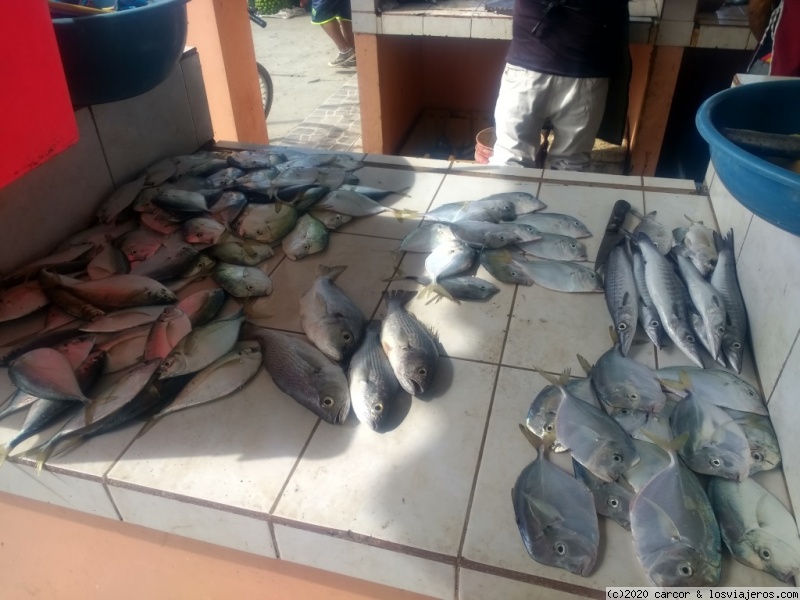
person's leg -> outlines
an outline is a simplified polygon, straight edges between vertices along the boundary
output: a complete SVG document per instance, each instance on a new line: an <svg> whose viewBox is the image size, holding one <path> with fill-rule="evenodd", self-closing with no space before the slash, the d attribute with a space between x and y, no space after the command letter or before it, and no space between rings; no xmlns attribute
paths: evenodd
<svg viewBox="0 0 800 600"><path fill-rule="evenodd" d="M349 42L344 36L338 19L339 7L341 0L312 0L312 23L320 25L324 31L337 47L338 54L333 60L329 62L329 66L340 66L354 57L354 49L352 45L352 34Z"/></svg>
<svg viewBox="0 0 800 600"><path fill-rule="evenodd" d="M586 170L590 163L590 154L604 113L608 88L608 78L577 78L557 77L553 84L552 92L551 117L553 124L553 140L549 150L546 168L561 170Z"/></svg>
<svg viewBox="0 0 800 600"><path fill-rule="evenodd" d="M507 64L503 74L495 110L495 120L496 142L489 163L495 165L506 165L532 167L541 141L540 132L546 115L543 109L546 107L550 76Z"/></svg>
<svg viewBox="0 0 800 600"><path fill-rule="evenodd" d="M345 41L349 47L354 48L355 45L354 40L352 24L348 14L347 18L343 17L338 20L341 30L342 35Z"/></svg>
<svg viewBox="0 0 800 600"><path fill-rule="evenodd" d="M338 19L334 19L321 24L323 30L336 45L340 53L345 53L352 49L352 45L348 43L343 34Z"/></svg>

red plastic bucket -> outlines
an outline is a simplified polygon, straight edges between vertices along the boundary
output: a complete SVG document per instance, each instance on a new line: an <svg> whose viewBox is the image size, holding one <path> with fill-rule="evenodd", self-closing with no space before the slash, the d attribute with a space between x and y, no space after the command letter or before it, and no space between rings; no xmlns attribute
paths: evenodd
<svg viewBox="0 0 800 600"><path fill-rule="evenodd" d="M495 128L491 127L483 130L478 133L476 137L475 156L475 161L482 164L488 164L490 159L493 154L493 147L496 141Z"/></svg>

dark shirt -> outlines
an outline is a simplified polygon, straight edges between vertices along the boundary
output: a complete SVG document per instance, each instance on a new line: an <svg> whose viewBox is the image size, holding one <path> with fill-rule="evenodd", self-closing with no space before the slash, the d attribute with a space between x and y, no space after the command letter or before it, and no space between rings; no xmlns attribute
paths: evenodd
<svg viewBox="0 0 800 600"><path fill-rule="evenodd" d="M562 0L564 4L555 6L545 15L548 0L515 0L513 20L513 36L506 62L512 65L547 74L572 77L607 77L611 75L621 54L620 49L628 19L627 0ZM531 33L539 23L536 33Z"/></svg>

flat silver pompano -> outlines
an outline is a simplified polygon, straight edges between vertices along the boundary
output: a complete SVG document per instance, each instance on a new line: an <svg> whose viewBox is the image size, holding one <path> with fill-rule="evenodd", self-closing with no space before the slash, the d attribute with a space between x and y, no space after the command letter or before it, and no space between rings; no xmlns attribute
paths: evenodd
<svg viewBox="0 0 800 600"><path fill-rule="evenodd" d="M793 577L800 575L800 539L795 521L790 511L772 494L752 479L740 482L711 477L708 486L708 497L719 522L723 541L736 560L755 569L766 572L784 583L791 584Z"/></svg>
<svg viewBox="0 0 800 600"><path fill-rule="evenodd" d="M255 193L267 193L272 187L272 182L278 173L277 169L273 167L269 167L263 169L252 171L240 177L236 182L236 186L240 191Z"/></svg>
<svg viewBox="0 0 800 600"><path fill-rule="evenodd" d="M647 288L660 317L660 321L663 328L672 340L693 363L702 368L703 363L698 351L696 340L690 324L685 302L683 285L677 276L672 266L645 234L639 234L635 238L642 252L645 265L645 277Z"/></svg>
<svg viewBox="0 0 800 600"><path fill-rule="evenodd" d="M227 167L229 168L222 169L207 177L205 181L209 188L216 189L226 188L234 186L238 178L244 175L244 171L235 167Z"/></svg>
<svg viewBox="0 0 800 600"><path fill-rule="evenodd" d="M727 409L723 409L741 428L747 438L750 449L751 464L750 475L759 472L777 468L781 462L781 455L777 436L768 416L754 414Z"/></svg>
<svg viewBox="0 0 800 600"><path fill-rule="evenodd" d="M359 420L375 431L380 431L390 414L400 387L388 359L381 346L380 333L382 325L380 321L372 321L366 329L363 342L351 359L349 369L350 397L353 410Z"/></svg>
<svg viewBox="0 0 800 600"><path fill-rule="evenodd" d="M130 272L131 267L127 258L122 251L110 244L106 244L90 262L86 268L86 274L91 279L100 279L117 274L126 274Z"/></svg>
<svg viewBox="0 0 800 600"><path fill-rule="evenodd" d="M212 289L199 291L181 300L177 305L186 315L190 320L193 327L201 326L213 319L220 310L225 302L226 296L225 292L220 288L214 288Z"/></svg>
<svg viewBox="0 0 800 600"><path fill-rule="evenodd" d="M701 222L697 222L684 215L691 223L688 228L680 228L673 230L673 237L682 244L683 249L698 270L704 277L713 271L717 263L718 255L714 240L713 231L707 227Z"/></svg>
<svg viewBox="0 0 800 600"><path fill-rule="evenodd" d="M229 352L237 341L239 333L244 317L240 316L231 319L215 321L192 330L189 334L182 338L160 365L158 369L159 379L164 379L192 373L202 370Z"/></svg>
<svg viewBox="0 0 800 600"><path fill-rule="evenodd" d="M646 284L645 269L644 259L640 249L635 245L631 245L632 254L633 274L638 296L638 302L639 308L638 315L639 321L648 337L659 350L662 346L661 341L663 330L661 324L661 318L656 308Z"/></svg>
<svg viewBox="0 0 800 600"><path fill-rule="evenodd" d="M123 235L117 242L118 247L124 254L129 261L141 261L152 255L167 242L164 235L145 227L140 227Z"/></svg>
<svg viewBox="0 0 800 600"><path fill-rule="evenodd" d="M244 266L256 266L274 255L273 247L268 244L242 240L232 237L225 242L212 246L204 250L204 252L222 262Z"/></svg>
<svg viewBox="0 0 800 600"><path fill-rule="evenodd" d="M152 255L143 261L131 266L130 274L158 280L168 279L180 276L198 257L198 250L189 244L183 243L173 243L163 246Z"/></svg>
<svg viewBox="0 0 800 600"><path fill-rule="evenodd" d="M538 232L539 239L527 242L517 243L517 247L523 254L545 259L580 262L588 260L586 248L584 244L575 238L562 235Z"/></svg>
<svg viewBox="0 0 800 600"><path fill-rule="evenodd" d="M561 568L585 577L591 574L597 561L600 537L598 522L592 495L585 485L556 466L545 457L543 448L537 447L537 457L519 474L511 494L516 522L525 548L532 559L542 564Z"/></svg>
<svg viewBox="0 0 800 600"><path fill-rule="evenodd" d="M143 356L144 360L150 360L156 358L162 359L166 357L182 338L189 334L192 328L191 322L181 309L174 305L166 307L151 327L145 344Z"/></svg>
<svg viewBox="0 0 800 600"><path fill-rule="evenodd" d="M517 217L516 222L530 225L541 232L569 236L575 238L584 238L592 235L589 229L579 220L569 215L554 213L536 213Z"/></svg>
<svg viewBox="0 0 800 600"><path fill-rule="evenodd" d="M159 417L226 397L242 389L254 378L262 364L262 355L259 347L247 347L229 352L207 367L197 373L179 393L171 403L156 414Z"/></svg>
<svg viewBox="0 0 800 600"><path fill-rule="evenodd" d="M683 366L679 367L667 367L656 370L655 374L665 388L679 395L685 394L690 387L693 394L699 399L710 404L723 408L763 415L768 415L766 404L763 397L755 387L732 373L719 369L702 369Z"/></svg>
<svg viewBox="0 0 800 600"><path fill-rule="evenodd" d="M124 184L115 190L103 203L97 211L98 220L102 223L113 223L119 215L121 213L132 204L134 200L144 186L145 180L145 176L140 176L139 178Z"/></svg>
<svg viewBox="0 0 800 600"><path fill-rule="evenodd" d="M517 217L544 209L548 207L537 197L527 192L500 192L481 198L479 201L485 204L501 201L500 202L510 201L514 209L516 217Z"/></svg>
<svg viewBox="0 0 800 600"><path fill-rule="evenodd" d="M401 190L388 190L360 185L344 184L340 186L340 188L346 190L358 192L374 200L381 200L391 195L410 196L404 192L410 188L406 188Z"/></svg>
<svg viewBox="0 0 800 600"><path fill-rule="evenodd" d="M506 192L495 194L475 200L449 203L440 206L426 213L425 216L434 220L449 222L454 222L465 220L497 222L506 221L513 221L518 216L546 208L544 204L531 194L523 192Z"/></svg>
<svg viewBox="0 0 800 600"><path fill-rule="evenodd" d="M348 267L344 266L329 266L319 265L316 270L316 276L308 291L301 297L299 302L301 327L311 342L328 357L338 362L348 357L357 347L363 333L364 318L360 309L335 283L336 278Z"/></svg>
<svg viewBox="0 0 800 600"><path fill-rule="evenodd" d="M443 243L457 239L447 223L425 223L411 232L405 237L400 246L400 251L427 253L432 252L435 248Z"/></svg>
<svg viewBox="0 0 800 600"><path fill-rule="evenodd" d="M568 380L564 374L559 380L543 373L541 374L560 389L562 396L556 417L556 439L563 446L571 450L572 457L603 481L615 481L622 473L639 460L637 453L630 437L615 420L600 409L574 397L564 386Z"/></svg>
<svg viewBox="0 0 800 600"><path fill-rule="evenodd" d="M249 204L234 221L233 225L239 237L250 239L265 243L273 243L280 240L293 229L297 220L297 212L292 205L283 205L271 204L263 204L259 205Z"/></svg>
<svg viewBox="0 0 800 600"><path fill-rule="evenodd" d="M556 417L563 395L559 387L553 384L548 384L536 396L529 407L525 424L528 430L553 448L557 452L565 451L569 449L556 441ZM568 381L565 386L568 392L577 398L599 408L588 378L573 378Z"/></svg>
<svg viewBox="0 0 800 600"><path fill-rule="evenodd" d="M633 443L641 460L622 474L635 493L639 493L644 487L648 483L658 474L670 465L670 458L669 453L650 441L634 438Z"/></svg>
<svg viewBox="0 0 800 600"><path fill-rule="evenodd" d="M585 485L592 495L596 512L613 520L626 529L630 530L630 506L635 495L628 489L617 482L608 482L600 480L578 462L573 460L573 468L576 479Z"/></svg>
<svg viewBox="0 0 800 600"><path fill-rule="evenodd" d="M227 163L240 169L250 170L263 168L267 168L286 161L286 156L272 151L262 150L242 150L244 151L234 152L227 157Z"/></svg>
<svg viewBox="0 0 800 600"><path fill-rule="evenodd" d="M391 212L399 219L405 217L417 217L417 212L404 209L395 209L381 204L362 194L352 191L339 189L332 191L315 204L315 208L324 209L347 215L354 217L363 217L378 214L384 212Z"/></svg>
<svg viewBox="0 0 800 600"><path fill-rule="evenodd" d="M328 231L324 224L309 214L305 214L298 218L295 227L288 235L284 237L281 243L286 256L291 260L297 260L324 250L328 241Z"/></svg>
<svg viewBox="0 0 800 600"><path fill-rule="evenodd" d="M623 355L627 356L637 328L638 320L638 296L633 273L633 267L625 249L624 243L620 243L610 251L605 268L604 281L604 288L606 304L619 340L619 347Z"/></svg>
<svg viewBox="0 0 800 600"><path fill-rule="evenodd" d="M456 300L462 300L483 301L489 299L500 291L495 285L485 280L475 276L452 276L438 279L438 284L446 290L448 294ZM430 285L432 281L429 277L407 276L404 278L416 281L424 286Z"/></svg>
<svg viewBox="0 0 800 600"><path fill-rule="evenodd" d="M14 385L21 390L32 395L50 400L89 402L89 398L84 395L75 376L74 369L67 358L60 352L51 348L39 348L26 353L13 360L10 364L8 372L9 378Z"/></svg>
<svg viewBox="0 0 800 600"><path fill-rule="evenodd" d="M479 253L461 240L453 240L441 243L430 253L425 262L425 268L431 279L431 283L419 290L419 297L421 298L427 295L434 295L454 300L447 290L437 283L440 278L457 275L471 268Z"/></svg>
<svg viewBox="0 0 800 600"><path fill-rule="evenodd" d="M155 321L164 309L164 305L150 306L134 307L109 313L92 322L80 326L79 329L86 332L107 333L113 333Z"/></svg>
<svg viewBox="0 0 800 600"><path fill-rule="evenodd" d="M89 356L96 342L96 337L93 333L88 333L64 341L51 347L65 356L73 370L77 370Z"/></svg>
<svg viewBox="0 0 800 600"><path fill-rule="evenodd" d="M160 185L174 176L177 170L177 163L172 158L165 158L154 163L147 168L144 173L145 178L144 185L149 187Z"/></svg>
<svg viewBox="0 0 800 600"><path fill-rule="evenodd" d="M6 322L26 316L48 305L50 301L38 282L32 281L4 290L0 294L0 322Z"/></svg>
<svg viewBox="0 0 800 600"><path fill-rule="evenodd" d="M130 367L141 361L148 334L152 326L149 322L120 332L98 345L99 349L106 352L106 358L104 370L104 374L115 373Z"/></svg>
<svg viewBox="0 0 800 600"><path fill-rule="evenodd" d="M480 253L480 264L496 279L504 283L524 285L530 286L534 284L534 279L523 266L521 261L517 261L514 254L507 249L501 249L491 250L483 249Z"/></svg>
<svg viewBox="0 0 800 600"><path fill-rule="evenodd" d="M278 173L272 180L272 186L268 193L274 193L278 188L292 186L313 184L318 180L319 174L317 167L313 166L289 166L284 168L288 163L283 163L278 169Z"/></svg>
<svg viewBox="0 0 800 600"><path fill-rule="evenodd" d="M351 221L353 217L332 211L314 207L309 212L310 215L324 224L327 229L334 230Z"/></svg>
<svg viewBox="0 0 800 600"><path fill-rule="evenodd" d="M688 441L679 451L680 456L689 468L696 472L739 481L745 480L749 476L750 466L750 449L747 438L739 425L726 413L720 408L702 401L691 394L678 403L671 415L670 422L673 434L676 437L682 433L688 433Z"/></svg>
<svg viewBox="0 0 800 600"><path fill-rule="evenodd" d="M439 355L436 340L426 327L412 314L405 309L406 303L415 296L415 292L399 290L390 290L384 297L388 311L382 322L381 337L381 344L389 360L396 377L402 388L411 395L421 396L431 385L435 377Z"/></svg>
<svg viewBox="0 0 800 600"><path fill-rule="evenodd" d="M340 367L332 362L313 346L301 339L264 328L254 328L253 335L261 346L264 366L279 389L326 422L333 424L343 424L349 414L350 406L349 388L346 376Z"/></svg>
<svg viewBox="0 0 800 600"><path fill-rule="evenodd" d="M685 283L692 302L703 322L703 335L696 331L701 341L714 359L718 359L721 345L725 330L726 314L724 302L719 292L708 282L704 278L691 261L686 257L677 255L676 259L680 273Z"/></svg>
<svg viewBox="0 0 800 600"><path fill-rule="evenodd" d="M631 208L631 214L640 219L640 223L636 227L633 232L634 236L639 233L645 234L660 254L665 256L669 253L675 242L671 231L669 230L656 220L657 211L653 211L644 215Z"/></svg>
<svg viewBox="0 0 800 600"><path fill-rule="evenodd" d="M210 217L197 217L185 221L182 225L183 237L186 242L194 244L215 244L219 242L222 236L226 234L226 229L225 225Z"/></svg>
<svg viewBox="0 0 800 600"><path fill-rule="evenodd" d="M593 292L603 292L602 283L599 275L594 270L579 264L565 261L552 261L545 259L519 263L522 269L527 272L535 283L540 286L551 290L570 293Z"/></svg>
<svg viewBox="0 0 800 600"><path fill-rule="evenodd" d="M711 285L720 292L726 309L726 322L722 345L722 350L729 364L737 373L741 372L744 343L747 330L747 316L744 302L739 285L734 254L734 241L732 228L724 239L718 233L714 233L715 241L719 252L717 265L710 279Z"/></svg>
<svg viewBox="0 0 800 600"><path fill-rule="evenodd" d="M344 184L347 174L343 169L336 167L326 165L317 168L318 174L316 181L313 183L319 186L324 187L329 190L338 189ZM355 191L351 189L350 191Z"/></svg>
<svg viewBox="0 0 800 600"><path fill-rule="evenodd" d="M696 477L679 461L674 449L683 440L676 440L675 445L669 447L669 464L640 489L631 506L631 530L635 551L649 581L658 587L679 587L714 586L719 582L721 567L721 544L720 533L715 516L706 496Z"/></svg>
<svg viewBox="0 0 800 600"><path fill-rule="evenodd" d="M61 278L61 286L77 297L92 304L103 307L120 308L172 303L177 300L176 296L160 283L151 278L132 274L110 276L100 280L75 283L66 282Z"/></svg>
<svg viewBox="0 0 800 600"><path fill-rule="evenodd" d="M523 242L539 239L538 231L530 225L514 223L496 223L465 220L461 220L450 225L453 234L462 241L476 248L490 248L495 249Z"/></svg>
<svg viewBox="0 0 800 600"><path fill-rule="evenodd" d="M623 429L627 433L632 436L644 426L648 420L648 416L652 414L643 411L624 408L616 408L603 405L603 407L606 411Z"/></svg>
<svg viewBox="0 0 800 600"><path fill-rule="evenodd" d="M153 203L160 208L168 211L189 212L207 212L208 208L206 200L204 196L198 192L174 189L169 189L161 192L153 199Z"/></svg>
<svg viewBox="0 0 800 600"><path fill-rule="evenodd" d="M247 198L242 192L230 190L223 193L214 203L210 208L210 214L221 223L229 227L232 223L241 212L247 204Z"/></svg>
<svg viewBox="0 0 800 600"><path fill-rule="evenodd" d="M610 406L618 408L658 413L664 408L666 397L657 378L656 373L643 364L622 355L617 344L600 357L591 369L591 379L596 393L601 401Z"/></svg>
<svg viewBox="0 0 800 600"><path fill-rule="evenodd" d="M232 296L239 298L258 297L272 294L273 289L273 283L270 277L263 271L255 267L218 263L212 274L213 280Z"/></svg>

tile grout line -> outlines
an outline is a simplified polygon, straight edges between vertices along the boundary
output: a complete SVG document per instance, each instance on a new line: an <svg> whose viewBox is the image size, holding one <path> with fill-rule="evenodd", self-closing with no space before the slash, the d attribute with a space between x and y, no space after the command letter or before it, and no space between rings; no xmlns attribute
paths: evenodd
<svg viewBox="0 0 800 600"><path fill-rule="evenodd" d="M498 384L501 366L498 362L496 369L492 392L487 411L487 415L478 454L477 462L475 466L473 479L460 541L457 553L457 565L460 564L462 556L469 522L483 456L489 425L491 421L492 411ZM500 361L502 361L502 356L505 349L513 315L513 311L519 286L515 284L515 287L507 320Z"/></svg>
<svg viewBox="0 0 800 600"><path fill-rule="evenodd" d="M312 438L322 421L319 417L312 428L310 433L296 460L287 476L283 485L276 496L276 498L267 514L271 519L292 477L312 440Z"/></svg>
<svg viewBox="0 0 800 600"><path fill-rule="evenodd" d="M277 559L282 560L280 552L274 527L272 520L267 520L267 524L269 533L272 541L274 551Z"/></svg>
<svg viewBox="0 0 800 600"><path fill-rule="evenodd" d="M112 507L120 522L127 522L123 518L119 509L108 487L105 483L101 483L102 486L112 506Z"/></svg>
<svg viewBox="0 0 800 600"><path fill-rule="evenodd" d="M784 370L795 348L800 337L800 329L796 334L793 342L786 356L775 380L775 382L769 396L766 400L768 406L774 393L778 386ZM752 333L751 335L751 353L752 351ZM758 378L760 385L762 381ZM754 365L756 361L753 359ZM763 384L762 386L762 394L763 392Z"/></svg>
<svg viewBox="0 0 800 600"><path fill-rule="evenodd" d="M88 109L94 129L102 151L104 162L114 189L117 189L118 185L114 177L113 172L108 161L108 157L106 151L96 120L92 106L88 105L86 108Z"/></svg>

